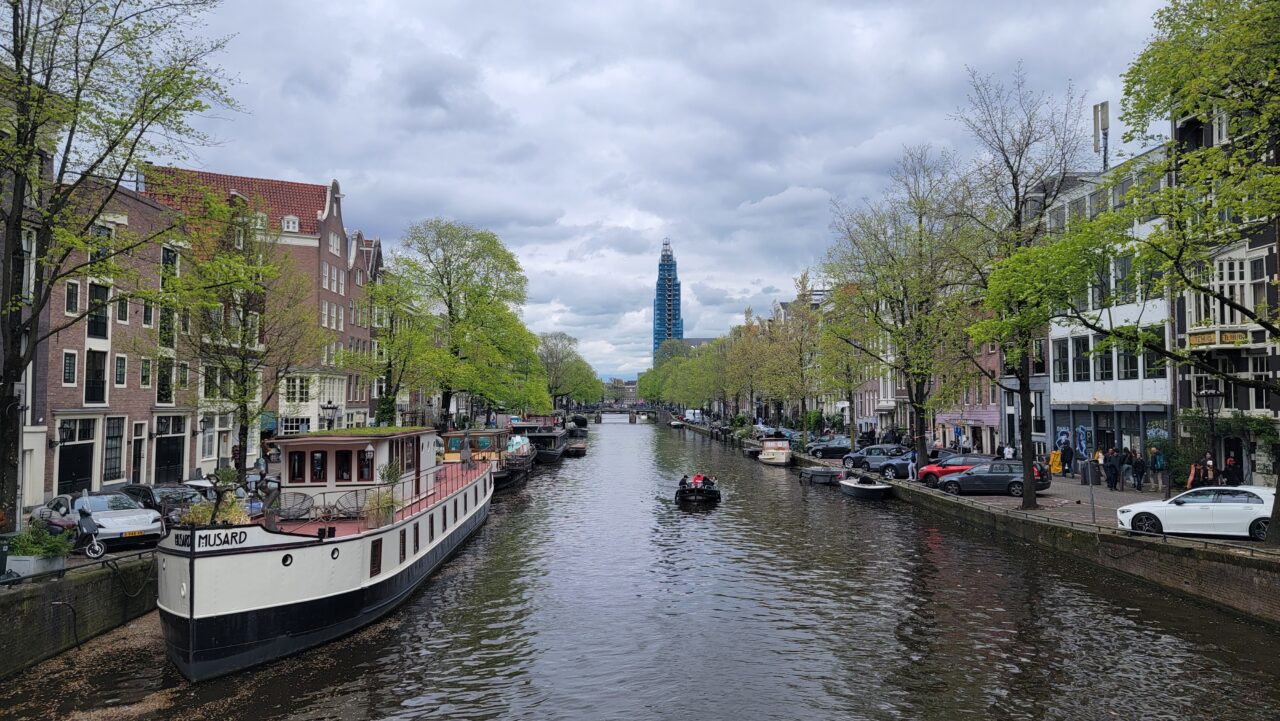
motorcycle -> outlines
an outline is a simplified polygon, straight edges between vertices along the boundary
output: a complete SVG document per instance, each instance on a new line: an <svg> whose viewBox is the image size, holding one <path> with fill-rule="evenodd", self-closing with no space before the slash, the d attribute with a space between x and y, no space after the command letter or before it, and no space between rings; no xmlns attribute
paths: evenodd
<svg viewBox="0 0 1280 721"><path fill-rule="evenodd" d="M90 511L82 506L79 510L79 518L75 527L75 536L73 542L73 550L82 550L89 559L98 559L105 555L106 549L104 545L97 537L99 528Z"/></svg>

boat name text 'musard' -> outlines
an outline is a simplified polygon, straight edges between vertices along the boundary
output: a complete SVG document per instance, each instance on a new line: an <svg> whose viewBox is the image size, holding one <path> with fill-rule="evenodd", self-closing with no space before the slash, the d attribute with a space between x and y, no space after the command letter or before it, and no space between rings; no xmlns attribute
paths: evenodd
<svg viewBox="0 0 1280 721"><path fill-rule="evenodd" d="M238 531L233 530L229 531L201 532L196 535L196 549L231 547L243 545L248 540L248 533L242 530ZM175 533L174 542L177 547L191 548L191 533Z"/></svg>

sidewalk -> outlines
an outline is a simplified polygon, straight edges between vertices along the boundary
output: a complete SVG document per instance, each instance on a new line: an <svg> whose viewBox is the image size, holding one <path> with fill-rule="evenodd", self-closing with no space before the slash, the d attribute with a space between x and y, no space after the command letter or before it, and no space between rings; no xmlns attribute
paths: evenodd
<svg viewBox="0 0 1280 721"><path fill-rule="evenodd" d="M1082 485L1078 475L1073 478L1054 475L1050 488L1037 494L1037 502L1040 508L1032 513L1079 523L1092 523L1089 486ZM1104 485L1093 485L1093 507L1096 511L1096 525L1112 528L1116 527L1116 508L1138 502L1164 499L1164 490L1157 491L1148 483L1141 492L1135 490L1111 491ZM966 499L1005 509L1020 509L1022 498L1007 496L973 496L965 495Z"/></svg>

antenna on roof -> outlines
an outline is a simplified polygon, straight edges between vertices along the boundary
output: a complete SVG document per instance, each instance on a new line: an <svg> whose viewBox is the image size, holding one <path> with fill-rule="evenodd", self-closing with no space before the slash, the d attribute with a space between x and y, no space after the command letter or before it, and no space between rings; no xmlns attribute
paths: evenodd
<svg viewBox="0 0 1280 721"><path fill-rule="evenodd" d="M1109 166L1108 144L1109 126L1109 104L1106 100L1093 106L1094 152L1102 154L1102 168L1105 172Z"/></svg>

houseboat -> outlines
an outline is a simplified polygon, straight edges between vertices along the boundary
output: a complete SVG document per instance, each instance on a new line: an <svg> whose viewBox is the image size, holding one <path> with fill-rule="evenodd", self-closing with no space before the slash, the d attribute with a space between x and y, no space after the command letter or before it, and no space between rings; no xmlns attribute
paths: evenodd
<svg viewBox="0 0 1280 721"><path fill-rule="evenodd" d="M507 451L498 467L494 471L494 480L495 490L501 491L518 486L527 480L536 457L537 453L536 449L526 436L513 435L508 440Z"/></svg>
<svg viewBox="0 0 1280 721"><path fill-rule="evenodd" d="M546 464L558 462L563 456L568 440L567 431L560 425L555 417L536 417L511 423L512 432L519 432L528 437L537 450L537 462Z"/></svg>
<svg viewBox="0 0 1280 721"><path fill-rule="evenodd" d="M761 449L757 457L760 462L769 465L786 466L791 463L792 452L789 438L769 438L761 439Z"/></svg>
<svg viewBox="0 0 1280 721"><path fill-rule="evenodd" d="M430 428L361 428L311 433L277 439L284 463L279 496L268 500L268 514L258 523L210 527L176 526L157 547L158 604L168 657L184 676L194 681L212 678L293 654L338 638L380 618L400 604L486 521L493 489L492 462L435 464L440 437Z"/></svg>

